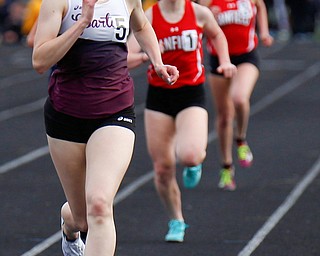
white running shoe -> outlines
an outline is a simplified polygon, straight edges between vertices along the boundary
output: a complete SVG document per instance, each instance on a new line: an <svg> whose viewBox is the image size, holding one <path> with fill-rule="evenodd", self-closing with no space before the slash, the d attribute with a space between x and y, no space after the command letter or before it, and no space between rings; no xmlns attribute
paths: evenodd
<svg viewBox="0 0 320 256"><path fill-rule="evenodd" d="M78 238L74 241L67 241L66 236L62 231L62 251L64 256L83 256L84 254L85 245L81 239L80 236L80 231Z"/></svg>

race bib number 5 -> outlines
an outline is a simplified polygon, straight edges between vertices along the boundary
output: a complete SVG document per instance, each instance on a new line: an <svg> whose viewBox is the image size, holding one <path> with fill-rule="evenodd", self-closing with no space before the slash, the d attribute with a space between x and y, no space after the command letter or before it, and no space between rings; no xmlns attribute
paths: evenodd
<svg viewBox="0 0 320 256"><path fill-rule="evenodd" d="M113 17L114 30L113 41L118 42L124 43L128 40L127 39L129 32L129 21L127 18L127 17L126 17L117 16Z"/></svg>

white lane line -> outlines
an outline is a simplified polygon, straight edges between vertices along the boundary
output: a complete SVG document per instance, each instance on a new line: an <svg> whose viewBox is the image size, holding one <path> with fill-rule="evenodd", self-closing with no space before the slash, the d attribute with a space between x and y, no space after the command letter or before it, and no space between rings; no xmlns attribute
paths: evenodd
<svg viewBox="0 0 320 256"><path fill-rule="evenodd" d="M26 104L15 107L7 110L1 111L0 112L0 122L3 121L8 120L8 119L23 115L24 114L30 113L34 111L37 111L43 108L43 107L46 97L36 101Z"/></svg>
<svg viewBox="0 0 320 256"><path fill-rule="evenodd" d="M261 61L261 67L263 71L276 71L274 70L280 71L287 70L291 71L296 70L298 71L303 69L306 65L306 62L303 60L283 60L269 59L265 59Z"/></svg>
<svg viewBox="0 0 320 256"><path fill-rule="evenodd" d="M257 113L273 103L277 100L289 93L308 80L315 76L319 74L320 70L319 68L320 62L313 65L300 74L295 77L275 90L252 106L251 111L251 116ZM153 176L153 170L140 177L130 185L126 187L117 194L115 201L117 203L125 199L140 187L142 186L151 180ZM20 256L35 256L51 246L55 243L59 241L60 237L60 231L59 231L53 235L36 246L29 251ZM209 135L208 140L209 143L216 139L216 135L215 131L211 131ZM268 96L272 94L272 98ZM283 87L285 89L280 89ZM240 256L245 256L244 254ZM38 249L41 248L41 250Z"/></svg>
<svg viewBox="0 0 320 256"><path fill-rule="evenodd" d="M18 167L33 161L49 153L48 146L44 146L44 147L39 148L30 152L29 153L22 156L4 164L0 166L0 174L3 174L12 170Z"/></svg>
<svg viewBox="0 0 320 256"><path fill-rule="evenodd" d="M255 113L260 111L266 107L266 106L271 104L273 103L287 94L294 90L301 85L302 85L319 74L320 72L320 61L318 61L303 72L299 74L292 79L283 84L279 87L257 102L251 109L251 115L255 114Z"/></svg>
<svg viewBox="0 0 320 256"><path fill-rule="evenodd" d="M115 205L119 203L135 192L137 190L152 179L154 175L154 171L152 170L141 176L133 182L128 185L118 193L117 194L115 198L114 203Z"/></svg>
<svg viewBox="0 0 320 256"><path fill-rule="evenodd" d="M248 243L240 252L237 256L250 256L253 251L258 247L265 238L278 223L282 218L292 207L297 201L306 189L312 182L320 172L320 156L317 161L304 177L303 180L298 183L286 199L278 208L269 218Z"/></svg>
<svg viewBox="0 0 320 256"><path fill-rule="evenodd" d="M34 256L39 254L44 251L51 246L61 239L61 231L59 231L52 235L48 238L44 240L44 241L37 245L27 252L21 255L22 256Z"/></svg>
<svg viewBox="0 0 320 256"><path fill-rule="evenodd" d="M0 89L8 88L17 84L24 84L27 82L35 81L38 80L43 79L43 76L45 75L40 75L33 70L29 71L28 71L16 74L13 75L2 79L0 79Z"/></svg>

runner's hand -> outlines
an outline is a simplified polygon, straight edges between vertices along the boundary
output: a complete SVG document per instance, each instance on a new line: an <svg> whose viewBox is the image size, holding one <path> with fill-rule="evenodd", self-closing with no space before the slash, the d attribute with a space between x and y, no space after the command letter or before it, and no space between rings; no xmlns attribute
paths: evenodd
<svg viewBox="0 0 320 256"><path fill-rule="evenodd" d="M224 77L228 78L232 78L237 72L237 70L236 66L231 63L224 63L226 64L222 64L217 68L217 72L224 75Z"/></svg>
<svg viewBox="0 0 320 256"><path fill-rule="evenodd" d="M163 79L164 81L170 85L174 84L177 80L179 76L179 72L177 68L175 66L167 65L156 65L158 66L154 66L155 70L159 77Z"/></svg>
<svg viewBox="0 0 320 256"><path fill-rule="evenodd" d="M84 19L85 19L88 24L90 23L93 17L94 11L94 7L96 3L99 0L83 0L82 3L82 11L81 18Z"/></svg>

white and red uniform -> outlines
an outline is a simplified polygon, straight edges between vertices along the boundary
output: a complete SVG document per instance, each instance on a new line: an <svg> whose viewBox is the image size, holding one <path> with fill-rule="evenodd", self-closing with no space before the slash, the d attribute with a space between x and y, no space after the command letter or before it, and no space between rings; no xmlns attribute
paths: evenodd
<svg viewBox="0 0 320 256"><path fill-rule="evenodd" d="M165 64L173 65L177 67L180 74L179 78L175 84L171 85L166 84L156 73L152 65L149 66L148 75L148 81L151 86L161 87L171 89L187 86L195 86L204 83L205 79L205 73L203 63L203 52L201 40L202 40L202 29L196 23L196 17L190 0L185 0L185 13L181 20L175 23L168 23L163 17L160 11L158 4L155 4L152 8L152 25L157 36L162 53L162 59Z"/></svg>
<svg viewBox="0 0 320 256"><path fill-rule="evenodd" d="M250 52L257 47L258 43L258 38L255 30L257 9L254 3L249 0L212 0L209 7L215 15L216 20L223 31L227 39L229 48L229 55L238 55ZM217 55L216 51L213 46L209 40L207 44L208 50L212 55Z"/></svg>

